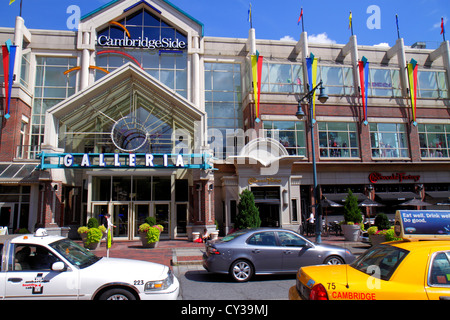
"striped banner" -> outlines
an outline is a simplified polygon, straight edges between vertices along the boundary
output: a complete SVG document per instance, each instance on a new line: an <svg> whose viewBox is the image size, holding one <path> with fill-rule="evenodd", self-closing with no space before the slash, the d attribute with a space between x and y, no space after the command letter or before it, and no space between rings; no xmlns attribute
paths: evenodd
<svg viewBox="0 0 450 320"><path fill-rule="evenodd" d="M262 69L263 61L263 57L259 55L258 51L257 54L251 56L251 60L253 80L253 86L255 106L255 110L256 122L259 123L260 121L259 114L260 116L260 103L261 83Z"/></svg>
<svg viewBox="0 0 450 320"><path fill-rule="evenodd" d="M317 74L318 62L314 55L311 53L309 58L306 58L307 71L308 75L308 83L309 87L308 90L312 90L315 86L317 83ZM313 110L313 119L317 118L316 117L315 100L316 95L316 91L314 91L313 94L312 106Z"/></svg>
<svg viewBox="0 0 450 320"><path fill-rule="evenodd" d="M417 92L417 80L418 68L417 61L413 59L411 59L411 61L407 66L409 85L409 89L410 93L411 103L413 119L413 124L415 125L417 124L416 119L416 114Z"/></svg>
<svg viewBox="0 0 450 320"><path fill-rule="evenodd" d="M363 106L364 118L364 124L367 125L368 123L367 119L368 97L367 92L368 88L369 72L369 63L365 57L363 57L361 61L358 62L359 68L360 81L361 93L362 102Z"/></svg>

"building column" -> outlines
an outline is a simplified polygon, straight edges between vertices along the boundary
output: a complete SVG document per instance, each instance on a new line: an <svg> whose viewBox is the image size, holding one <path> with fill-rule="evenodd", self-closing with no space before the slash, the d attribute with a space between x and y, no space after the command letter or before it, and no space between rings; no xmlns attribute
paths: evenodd
<svg viewBox="0 0 450 320"><path fill-rule="evenodd" d="M40 225L46 228L58 228L60 220L61 214L62 202L62 182L46 182L41 184L41 194L42 198L41 199L42 205L41 207L43 211L41 215L40 214L41 221L37 221Z"/></svg>
<svg viewBox="0 0 450 320"><path fill-rule="evenodd" d="M212 174L207 173L207 177L194 178L193 184L192 204L191 206L193 210L190 215L187 230L188 228L188 239L191 240L193 232L199 232L201 235L206 227L209 233L216 230L215 222L214 203L214 182Z"/></svg>

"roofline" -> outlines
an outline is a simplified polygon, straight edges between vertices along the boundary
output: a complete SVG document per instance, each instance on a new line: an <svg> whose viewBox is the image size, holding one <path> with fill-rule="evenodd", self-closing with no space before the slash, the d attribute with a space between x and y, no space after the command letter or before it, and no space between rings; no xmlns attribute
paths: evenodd
<svg viewBox="0 0 450 320"><path fill-rule="evenodd" d="M193 21L201 26L202 33L201 36L204 37L204 24L197 19L192 16L185 11L181 9L167 0L162 0L162 1ZM109 7L122 0L112 0L104 5L90 12L83 16L82 16L80 20L82 21L90 17L95 14L100 12ZM146 4L146 1L141 0L141 1L136 3L134 6L138 5L138 4L142 3Z"/></svg>

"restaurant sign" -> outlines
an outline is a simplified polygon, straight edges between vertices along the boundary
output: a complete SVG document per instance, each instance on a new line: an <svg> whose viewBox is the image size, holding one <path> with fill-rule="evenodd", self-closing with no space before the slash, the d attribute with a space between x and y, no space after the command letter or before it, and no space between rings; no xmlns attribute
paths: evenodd
<svg viewBox="0 0 450 320"><path fill-rule="evenodd" d="M420 175L414 175L403 173L393 173L390 175L384 175L380 173L377 172L373 172L369 174L368 178L371 183L376 183L379 181L395 181L400 183L406 180L410 181L411 180L415 182L416 182L420 179Z"/></svg>
<svg viewBox="0 0 450 320"><path fill-rule="evenodd" d="M202 169L204 170L213 169L211 162L212 156L208 154L158 154L136 153L47 153L43 152L38 155L41 161L37 168L42 170L49 169L171 169Z"/></svg>

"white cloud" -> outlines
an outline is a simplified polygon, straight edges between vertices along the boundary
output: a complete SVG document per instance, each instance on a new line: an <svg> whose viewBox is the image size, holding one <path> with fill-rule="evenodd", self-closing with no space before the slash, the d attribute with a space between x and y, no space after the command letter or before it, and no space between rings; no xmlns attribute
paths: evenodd
<svg viewBox="0 0 450 320"><path fill-rule="evenodd" d="M283 37L279 40L282 41L297 42L292 36L291 36L287 35Z"/></svg>
<svg viewBox="0 0 450 320"><path fill-rule="evenodd" d="M374 47L390 47L389 44L390 43L383 42L382 43L376 44L375 43Z"/></svg>
<svg viewBox="0 0 450 320"><path fill-rule="evenodd" d="M326 32L316 35L309 35L308 38L308 42L311 43L330 44L336 44L336 41L328 38L328 36Z"/></svg>

